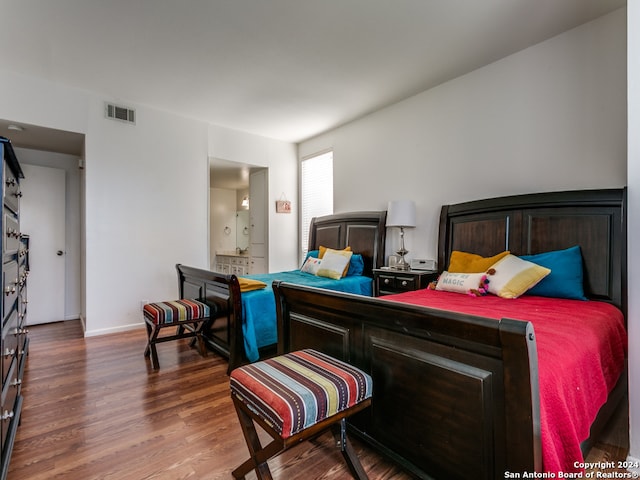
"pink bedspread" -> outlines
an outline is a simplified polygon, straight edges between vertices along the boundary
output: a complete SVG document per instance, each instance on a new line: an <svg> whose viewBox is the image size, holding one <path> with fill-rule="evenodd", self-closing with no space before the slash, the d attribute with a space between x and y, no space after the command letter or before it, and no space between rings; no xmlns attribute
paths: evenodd
<svg viewBox="0 0 640 480"><path fill-rule="evenodd" d="M421 305L498 319L502 318L523 319L532 322L536 336L538 356L542 453L544 470L550 472L569 472L582 471L574 465L583 460L579 444L588 437L590 426L624 368L627 345L627 337L622 313L612 305L603 302L556 299L532 296L524 296L514 300L503 299L496 296L473 297L462 294L430 290L421 290L381 298L388 300Z"/></svg>

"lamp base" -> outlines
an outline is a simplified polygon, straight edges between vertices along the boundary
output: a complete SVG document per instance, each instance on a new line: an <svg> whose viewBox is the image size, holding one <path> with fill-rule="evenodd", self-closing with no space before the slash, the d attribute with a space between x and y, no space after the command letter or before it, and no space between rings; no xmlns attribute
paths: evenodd
<svg viewBox="0 0 640 480"><path fill-rule="evenodd" d="M395 270L411 270L411 265L404 259L404 255L400 255L400 259L392 268Z"/></svg>
<svg viewBox="0 0 640 480"><path fill-rule="evenodd" d="M405 247L404 240L404 227L400 226L400 249L395 252L399 257L397 264L393 268L397 270L410 270L410 265L405 261L405 256L408 252Z"/></svg>
<svg viewBox="0 0 640 480"><path fill-rule="evenodd" d="M410 270L410 264L405 260L405 256L408 252L406 249L402 248L396 252L399 258L397 263L392 267L395 270L399 270L403 271Z"/></svg>

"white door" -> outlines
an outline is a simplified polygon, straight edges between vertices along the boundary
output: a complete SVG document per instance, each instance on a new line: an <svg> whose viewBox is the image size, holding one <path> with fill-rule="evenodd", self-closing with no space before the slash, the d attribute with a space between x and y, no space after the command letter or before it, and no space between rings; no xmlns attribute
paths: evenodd
<svg viewBox="0 0 640 480"><path fill-rule="evenodd" d="M21 180L20 227L21 233L29 235L29 263L30 271L27 281L27 290L28 300L27 321L28 325L65 320L65 171L61 169L29 165L21 165L25 178Z"/></svg>
<svg viewBox="0 0 640 480"><path fill-rule="evenodd" d="M249 274L267 273L268 269L268 252L267 235L268 227L267 170L264 169L250 174L249 196L250 200L250 206L249 210L250 220L250 246L249 251L250 257Z"/></svg>

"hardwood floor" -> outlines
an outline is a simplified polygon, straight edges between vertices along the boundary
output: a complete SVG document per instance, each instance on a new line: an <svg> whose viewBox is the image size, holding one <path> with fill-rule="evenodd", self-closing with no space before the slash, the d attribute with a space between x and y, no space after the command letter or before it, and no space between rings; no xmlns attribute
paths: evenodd
<svg viewBox="0 0 640 480"><path fill-rule="evenodd" d="M30 347L23 392L25 399L21 422L10 466L8 480L47 480L57 478L69 480L113 479L117 480L166 479L229 479L233 469L248 457L246 447L229 395L226 361L211 353L204 359L183 340L158 345L161 370L153 371L143 353L146 341L145 329L84 339L79 321L67 322L30 327ZM269 462L275 479L297 480L350 478L339 451L333 447L333 437L327 433L310 442L304 443ZM625 459L628 448L628 433L626 419L623 408L604 440L592 449L588 461ZM403 480L413 478L354 439L353 443L371 479ZM246 478L255 479L253 473Z"/></svg>
<svg viewBox="0 0 640 480"><path fill-rule="evenodd" d="M204 359L183 340L158 345L160 371L153 371L143 355L146 339L145 329L84 339L79 322L72 321L47 325L30 327L29 356L23 390L25 400L21 423L10 466L9 480L40 480L58 478L69 480L105 479L230 479L231 471L249 456L230 397L225 360L211 353ZM324 434L314 441L292 449L269 463L275 478L295 480L349 478L340 451L332 447L332 435ZM390 463L369 452L363 452L361 459L371 478L398 479L411 478Z"/></svg>

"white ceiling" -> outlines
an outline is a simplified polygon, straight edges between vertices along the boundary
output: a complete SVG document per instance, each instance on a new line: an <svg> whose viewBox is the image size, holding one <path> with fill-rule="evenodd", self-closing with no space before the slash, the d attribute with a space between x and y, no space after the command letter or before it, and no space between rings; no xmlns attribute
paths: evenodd
<svg viewBox="0 0 640 480"><path fill-rule="evenodd" d="M0 33L3 68L104 94L107 99L152 106L217 125L290 142L299 142L506 56L626 5L626 0L86 0L2 0L3 23Z"/></svg>

